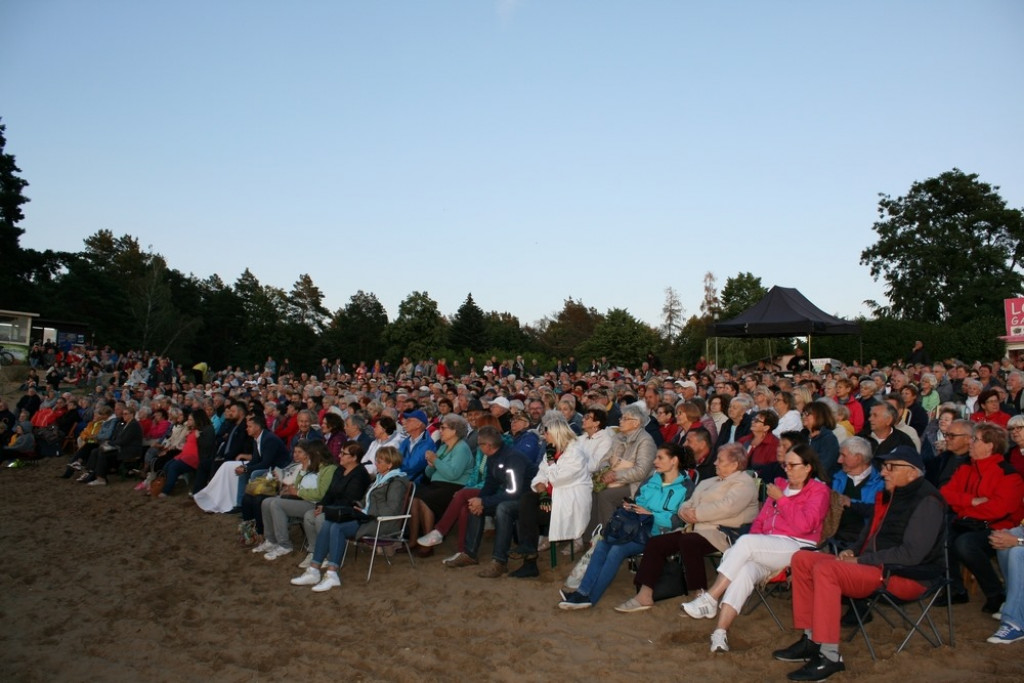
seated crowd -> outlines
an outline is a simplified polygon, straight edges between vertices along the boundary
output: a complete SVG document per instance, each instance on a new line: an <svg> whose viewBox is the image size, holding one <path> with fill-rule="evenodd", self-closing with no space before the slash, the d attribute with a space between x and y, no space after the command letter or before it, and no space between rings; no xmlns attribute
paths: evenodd
<svg viewBox="0 0 1024 683"><path fill-rule="evenodd" d="M304 572L290 582L322 593L342 585L338 571L350 541L376 531L378 518L411 513L406 535L414 553L427 558L447 540L455 552L442 561L451 569L474 567L482 579L539 577L543 551L585 554L557 606L572 611L594 607L630 558L636 564L635 595L614 608L622 614L652 609L670 562L678 561L682 574L676 594L696 593L680 607L693 619L716 619L710 651L729 652L728 633L751 593L766 581L791 571L794 627L804 632L796 644L773 653L777 660L802 663L790 680L822 680L846 668L838 649L840 627L858 623L840 614L841 597L859 601L883 584L900 599L913 599L927 590L927 581L882 573L887 564L946 569L942 544L948 536L951 602L969 602L961 567L974 577L985 598L981 609L1001 620L989 643L1024 641L1024 371L1011 366L923 364L816 373L797 364L792 375L766 371L738 374L709 367L698 373L660 371L647 364L631 373L594 362L590 373L560 363L560 372L527 372L520 359L455 376L444 362L361 365L351 374L324 359L319 376L294 373L271 359L256 371L185 372L167 359L107 351L80 354L78 373L98 383L84 398L29 383L13 411L0 401L3 459L32 457L55 431L69 458L63 478L102 487L114 471L138 480L134 489L158 499L174 495L181 480L199 508L208 512L240 514L239 539L269 562L296 552L289 523L301 523ZM487 526L494 524L489 562L480 557ZM716 577L709 576L704 560L720 557ZM389 520L380 531L395 534L403 523Z"/></svg>

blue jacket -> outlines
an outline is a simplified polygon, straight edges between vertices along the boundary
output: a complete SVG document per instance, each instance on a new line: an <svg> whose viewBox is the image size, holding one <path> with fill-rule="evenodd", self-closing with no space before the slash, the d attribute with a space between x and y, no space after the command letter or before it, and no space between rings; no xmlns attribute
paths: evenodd
<svg viewBox="0 0 1024 683"><path fill-rule="evenodd" d="M400 468L407 476L410 481L419 484L427 464L425 456L426 452L435 449L436 445L429 434L424 432L417 443L413 446L411 437L407 437L401 442L399 449L403 457L402 464Z"/></svg>
<svg viewBox="0 0 1024 683"><path fill-rule="evenodd" d="M513 444L514 448L524 455L534 466L538 466L545 453L545 449L541 445L538 435L532 430L526 429L513 437Z"/></svg>
<svg viewBox="0 0 1024 683"><path fill-rule="evenodd" d="M652 535L660 534L664 530L672 530L673 520L681 504L686 500L688 491L693 487L686 473L680 473L676 480L666 486L662 486L662 476L655 471L640 487L635 498L637 505L648 510L653 514L654 520Z"/></svg>
<svg viewBox="0 0 1024 683"><path fill-rule="evenodd" d="M537 466L528 460L526 456L512 446L503 445L499 451L487 459L486 464L487 469L484 484L479 495L485 510L492 511L502 502L518 499L529 486L537 471Z"/></svg>

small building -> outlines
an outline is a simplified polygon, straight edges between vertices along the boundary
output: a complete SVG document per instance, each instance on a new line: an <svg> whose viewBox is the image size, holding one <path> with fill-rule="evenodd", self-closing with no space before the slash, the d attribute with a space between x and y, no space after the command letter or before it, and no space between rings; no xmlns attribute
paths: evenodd
<svg viewBox="0 0 1024 683"><path fill-rule="evenodd" d="M15 357L16 361L20 363L26 362L30 348L33 320L39 317L39 314L19 311L0 310L0 344Z"/></svg>

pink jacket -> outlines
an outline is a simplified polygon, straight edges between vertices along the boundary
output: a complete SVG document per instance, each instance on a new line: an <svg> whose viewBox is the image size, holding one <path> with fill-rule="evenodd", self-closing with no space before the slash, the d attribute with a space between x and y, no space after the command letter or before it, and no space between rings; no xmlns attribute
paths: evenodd
<svg viewBox="0 0 1024 683"><path fill-rule="evenodd" d="M784 496L777 501L767 500L752 525L749 533L758 534L788 536L808 541L815 544L820 543L823 524L830 508L830 491L828 486L815 479L811 479L797 494L788 497ZM775 483L784 490L788 482L783 478L778 478Z"/></svg>

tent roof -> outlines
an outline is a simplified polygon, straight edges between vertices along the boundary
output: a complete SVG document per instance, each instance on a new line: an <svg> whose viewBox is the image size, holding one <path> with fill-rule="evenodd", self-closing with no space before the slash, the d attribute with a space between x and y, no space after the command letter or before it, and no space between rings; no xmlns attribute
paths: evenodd
<svg viewBox="0 0 1024 683"><path fill-rule="evenodd" d="M721 337L757 337L860 334L859 325L827 314L812 303L795 288L773 286L761 301L732 319L714 323L711 335Z"/></svg>

